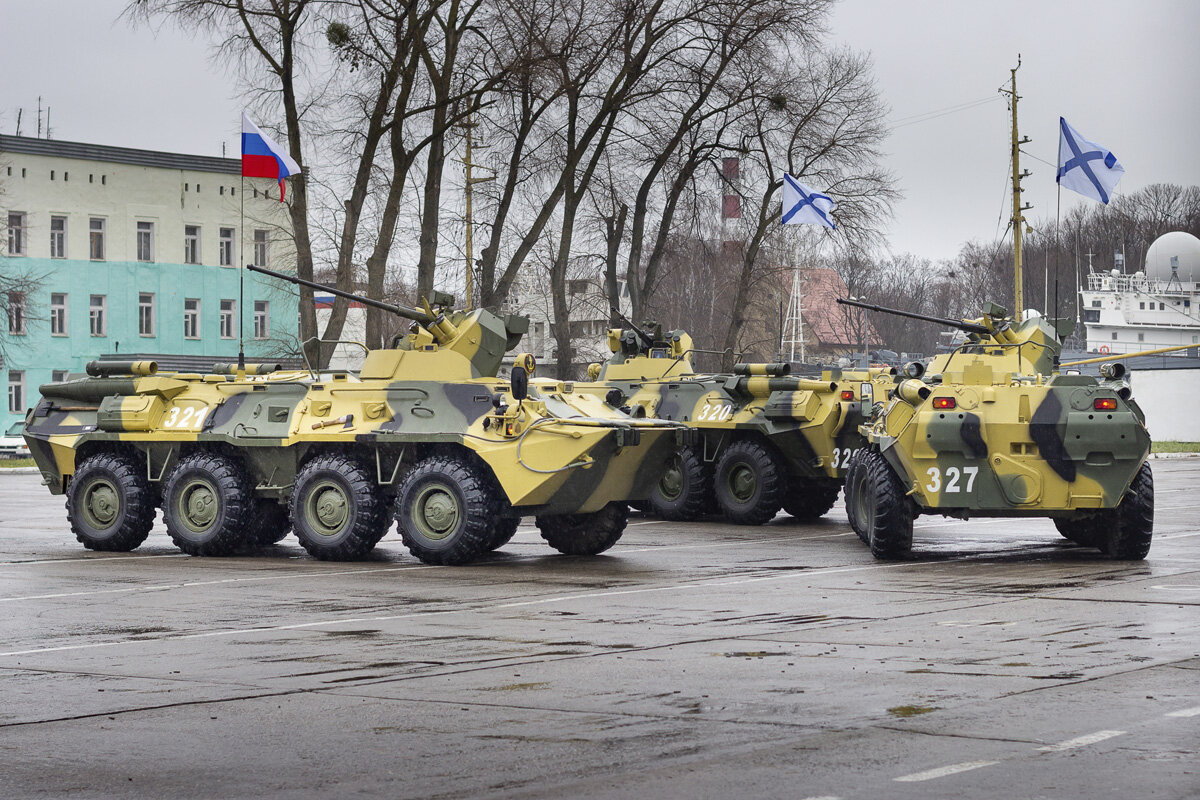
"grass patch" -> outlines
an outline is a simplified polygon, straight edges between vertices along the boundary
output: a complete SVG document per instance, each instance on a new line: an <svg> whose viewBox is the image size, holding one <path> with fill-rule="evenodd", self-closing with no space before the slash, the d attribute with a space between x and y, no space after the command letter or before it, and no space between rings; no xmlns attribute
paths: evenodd
<svg viewBox="0 0 1200 800"><path fill-rule="evenodd" d="M930 706L908 705L903 706L899 706L887 709L888 713L901 718L905 718L933 712L937 710L937 707Z"/></svg>
<svg viewBox="0 0 1200 800"><path fill-rule="evenodd" d="M1152 443L1152 453L1200 453L1200 442L1156 441Z"/></svg>
<svg viewBox="0 0 1200 800"><path fill-rule="evenodd" d="M32 467L36 465L32 458L12 459L4 458L6 459L0 459L0 469L13 468Z"/></svg>

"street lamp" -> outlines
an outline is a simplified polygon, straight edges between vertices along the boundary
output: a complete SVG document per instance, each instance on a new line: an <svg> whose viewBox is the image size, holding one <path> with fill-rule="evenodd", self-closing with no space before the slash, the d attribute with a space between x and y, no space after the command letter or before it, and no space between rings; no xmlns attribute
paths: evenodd
<svg viewBox="0 0 1200 800"><path fill-rule="evenodd" d="M865 336L865 317L862 309L858 309L857 313L860 342L862 346L862 362L861 366L865 369L869 366L868 345ZM848 299L859 302L867 302L866 296L852 296Z"/></svg>

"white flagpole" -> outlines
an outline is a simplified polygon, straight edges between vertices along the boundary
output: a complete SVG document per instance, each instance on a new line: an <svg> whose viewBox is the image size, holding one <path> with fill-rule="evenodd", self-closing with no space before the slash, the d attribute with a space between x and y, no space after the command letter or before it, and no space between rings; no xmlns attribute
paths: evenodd
<svg viewBox="0 0 1200 800"><path fill-rule="evenodd" d="M244 247L244 175L240 181L240 189L239 260L239 296L237 316L237 321L239 329L239 344L238 371L244 375L245 369L244 340L244 276L245 270Z"/></svg>

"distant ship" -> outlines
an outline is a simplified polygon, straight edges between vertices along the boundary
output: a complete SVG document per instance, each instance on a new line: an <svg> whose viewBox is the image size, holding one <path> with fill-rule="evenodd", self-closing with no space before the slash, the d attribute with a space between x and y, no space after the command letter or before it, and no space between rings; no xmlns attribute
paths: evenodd
<svg viewBox="0 0 1200 800"><path fill-rule="evenodd" d="M1190 233L1178 231L1164 234L1155 240L1146 253L1145 269L1128 275L1116 269L1109 272L1093 272L1087 275L1087 289L1080 292L1082 317L1086 330L1086 348L1089 353L1122 354L1152 349L1196 344L1198 348L1179 351L1178 356L1200 356L1200 239Z"/></svg>

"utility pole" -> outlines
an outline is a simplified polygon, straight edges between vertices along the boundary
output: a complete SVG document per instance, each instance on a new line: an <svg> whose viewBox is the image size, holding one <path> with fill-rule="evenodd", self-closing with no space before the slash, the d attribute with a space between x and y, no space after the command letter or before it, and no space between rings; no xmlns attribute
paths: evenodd
<svg viewBox="0 0 1200 800"><path fill-rule="evenodd" d="M495 176L473 177L473 169L477 166L473 161L473 129L475 125L469 115L464 123L457 125L465 130L465 156L460 162L464 164L465 174L464 196L465 202L465 256L466 260L465 281L465 309L470 310L474 303L474 274L473 235L473 186L477 183L481 183L493 180Z"/></svg>
<svg viewBox="0 0 1200 800"><path fill-rule="evenodd" d="M1021 57L1018 53L1018 65L1010 70L1011 76L1011 89L1000 88L1001 93L1009 96L1011 109L1012 198L1013 209L1011 222L1013 230L1014 242L1014 307L1013 318L1019 321L1023 313L1022 236L1025 219L1022 212L1032 208L1032 204L1021 204L1021 180L1032 174L1029 170L1021 171L1020 166L1020 146L1031 141L1029 137L1019 138L1017 109L1019 98L1016 86L1016 74L1021 65Z"/></svg>

